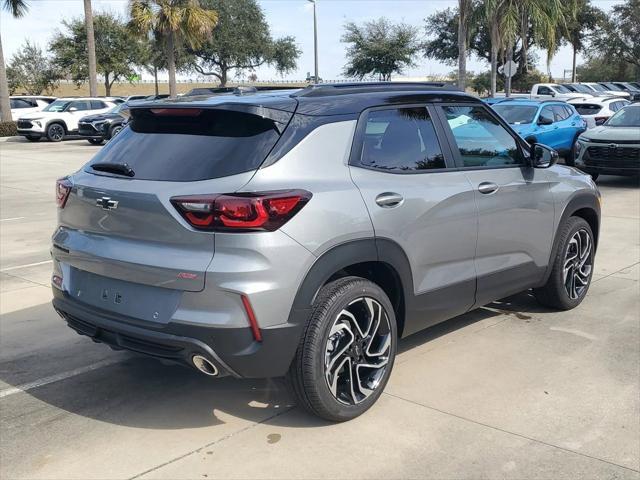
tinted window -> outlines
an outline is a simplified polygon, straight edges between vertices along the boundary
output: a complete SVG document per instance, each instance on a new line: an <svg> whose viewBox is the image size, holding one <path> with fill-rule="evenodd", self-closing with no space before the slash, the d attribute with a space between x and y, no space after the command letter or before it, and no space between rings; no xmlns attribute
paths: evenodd
<svg viewBox="0 0 640 480"><path fill-rule="evenodd" d="M454 137L464 167L484 167L518 165L523 163L523 159L518 149L516 141L508 131L494 119L490 115L483 107L442 107Z"/></svg>
<svg viewBox="0 0 640 480"><path fill-rule="evenodd" d="M92 100L90 101L91 109L102 109L107 108L107 106L104 102L96 100Z"/></svg>
<svg viewBox="0 0 640 480"><path fill-rule="evenodd" d="M558 122L564 120L570 116L562 105L554 105L552 108L554 116L554 121Z"/></svg>
<svg viewBox="0 0 640 480"><path fill-rule="evenodd" d="M532 123L538 108L537 106L499 104L492 107L497 112L510 124L527 124Z"/></svg>
<svg viewBox="0 0 640 480"><path fill-rule="evenodd" d="M540 114L540 117L544 117L550 119L552 122L555 121L555 116L553 112L553 110L551 106L547 106L542 109L542 110Z"/></svg>
<svg viewBox="0 0 640 480"><path fill-rule="evenodd" d="M35 106L31 104L31 102L24 99L10 99L10 108L15 109L29 108L33 108Z"/></svg>
<svg viewBox="0 0 640 480"><path fill-rule="evenodd" d="M159 109L161 113L155 114L150 110L133 110L130 124L101 150L88 165L99 162L126 163L134 170L134 179L174 181L192 181L210 179L232 175L258 168L280 137L274 121L255 115L230 111L207 109L182 109L173 115L166 115L167 109Z"/></svg>
<svg viewBox="0 0 640 480"><path fill-rule="evenodd" d="M545 86L543 86L538 88L538 94L541 95L552 95L552 90L549 88Z"/></svg>
<svg viewBox="0 0 640 480"><path fill-rule="evenodd" d="M425 107L417 107L372 111L367 114L360 164L364 166L393 171L413 171L445 168L444 158L429 114Z"/></svg>
<svg viewBox="0 0 640 480"><path fill-rule="evenodd" d="M76 108L78 112L79 111L83 111L90 110L90 103L87 101L73 101L70 106L69 108Z"/></svg>
<svg viewBox="0 0 640 480"><path fill-rule="evenodd" d="M574 106L576 107L575 108L580 115L593 115L598 113L602 108L600 105L596 104L578 104Z"/></svg>

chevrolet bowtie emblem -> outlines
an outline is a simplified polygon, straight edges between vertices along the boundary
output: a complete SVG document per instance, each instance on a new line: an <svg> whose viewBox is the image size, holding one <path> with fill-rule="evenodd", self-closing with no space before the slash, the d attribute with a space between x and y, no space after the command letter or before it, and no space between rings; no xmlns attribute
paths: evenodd
<svg viewBox="0 0 640 480"><path fill-rule="evenodd" d="M118 205L118 201L113 200L109 197L103 197L96 199L96 205L104 210L111 210L116 209Z"/></svg>

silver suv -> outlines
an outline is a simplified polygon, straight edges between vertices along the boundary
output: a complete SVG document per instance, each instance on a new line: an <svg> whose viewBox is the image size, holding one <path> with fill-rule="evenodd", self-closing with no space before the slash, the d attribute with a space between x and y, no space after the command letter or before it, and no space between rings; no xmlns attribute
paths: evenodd
<svg viewBox="0 0 640 480"><path fill-rule="evenodd" d="M190 365L211 376L260 377L287 376L299 404L323 418L342 422L363 413L378 399L390 375L400 338L503 297L531 288L543 304L563 310L578 306L589 288L599 228L599 194L591 178L572 168L556 165L557 153L542 145L530 146L480 100L440 84L371 84L324 85L291 91L250 92L132 104L129 125L78 172L57 182L59 225L52 238L54 306L72 329L112 346Z"/></svg>

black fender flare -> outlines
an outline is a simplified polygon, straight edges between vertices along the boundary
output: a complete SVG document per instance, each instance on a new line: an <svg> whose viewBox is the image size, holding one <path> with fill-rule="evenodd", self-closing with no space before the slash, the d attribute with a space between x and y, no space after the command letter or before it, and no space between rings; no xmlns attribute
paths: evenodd
<svg viewBox="0 0 640 480"><path fill-rule="evenodd" d="M61 124L65 130L65 134L68 134L69 130L67 125L65 121L61 119L53 119L48 121L45 125L44 130L44 136L47 136L48 129L51 124L56 123Z"/></svg>
<svg viewBox="0 0 640 480"><path fill-rule="evenodd" d="M381 238L365 238L349 241L335 246L320 255L308 271L298 289L290 311L287 323L294 328L298 328L301 335L311 312L312 305L321 287L335 274L341 270L356 264L368 262L380 262L386 264L397 273L402 292L401 300L398 306L398 315L399 329L401 329L408 303L414 296L412 274L409 261L402 247L392 240Z"/></svg>
<svg viewBox="0 0 640 480"><path fill-rule="evenodd" d="M587 220L591 227L594 235L594 252L597 250L599 235L601 212L599 198L595 192L581 192L574 195L565 206L556 228L548 264L542 280L539 286L543 286L547 282L553 268L553 263L559 247L559 231L562 225L566 222L569 217L574 216L575 213L581 210L590 210L594 213L595 222Z"/></svg>

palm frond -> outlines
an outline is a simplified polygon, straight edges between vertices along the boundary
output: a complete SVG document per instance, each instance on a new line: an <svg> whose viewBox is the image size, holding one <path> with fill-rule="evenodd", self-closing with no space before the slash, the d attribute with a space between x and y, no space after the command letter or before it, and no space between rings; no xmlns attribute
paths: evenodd
<svg viewBox="0 0 640 480"><path fill-rule="evenodd" d="M13 17L18 18L23 17L27 13L28 9L28 0L2 0L2 9L9 12Z"/></svg>

